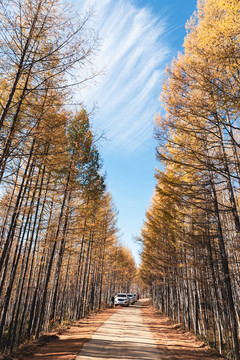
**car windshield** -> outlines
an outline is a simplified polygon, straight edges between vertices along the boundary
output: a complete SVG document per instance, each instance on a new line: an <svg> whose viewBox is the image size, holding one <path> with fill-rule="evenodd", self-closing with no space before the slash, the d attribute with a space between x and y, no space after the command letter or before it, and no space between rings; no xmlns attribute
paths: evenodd
<svg viewBox="0 0 240 360"><path fill-rule="evenodd" d="M128 294L128 297L132 297L133 295L132 294Z"/></svg>
<svg viewBox="0 0 240 360"><path fill-rule="evenodd" d="M127 297L127 295L125 294L119 294L116 296L121 297Z"/></svg>

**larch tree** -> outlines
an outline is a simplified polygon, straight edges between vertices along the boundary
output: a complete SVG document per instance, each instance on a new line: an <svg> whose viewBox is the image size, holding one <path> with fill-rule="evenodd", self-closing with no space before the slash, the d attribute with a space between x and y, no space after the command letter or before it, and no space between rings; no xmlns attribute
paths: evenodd
<svg viewBox="0 0 240 360"><path fill-rule="evenodd" d="M158 141L157 157L165 167L164 171L156 173L157 184L152 207L147 212L141 238L143 243L142 264L142 278L152 287L152 294L155 304L170 316L206 338L212 337L215 345L222 353L225 346L235 359L239 359L239 293L238 280L239 218L239 103L238 99L239 89L238 53L239 49L239 1L206 0L198 2L198 8L187 25L188 31L184 44L184 53L178 55L167 70L161 98L166 112L156 118L156 137Z"/></svg>
<svg viewBox="0 0 240 360"><path fill-rule="evenodd" d="M12 351L24 341L39 337L41 333L60 323L78 320L92 311L108 305L113 288L130 287L136 270L132 256L120 246L117 225L117 212L107 188L105 176L102 172L102 162L98 147L98 139L93 130L86 109L71 108L76 88L96 75L91 60L98 46L97 35L91 28L91 13L80 16L62 1L48 0L2 0L0 4L1 31L0 38L0 152L0 179L1 185L0 238L0 346L3 351ZM120 261L125 261L132 275L121 279L113 271L121 265Z"/></svg>
<svg viewBox="0 0 240 360"><path fill-rule="evenodd" d="M70 103L68 89L91 78L95 75L91 70L90 62L97 45L97 37L91 29L89 25L91 13L86 14L84 18L77 15L73 16L71 8L60 1L33 0L25 1L19 0L17 1L2 1L0 5L1 27L1 46L0 51L1 55L0 72L1 82L4 87L4 93L2 90L0 123L1 135L1 156L0 160L1 174L1 179L8 174L6 167L19 150L19 146L38 124L41 118L32 116L32 109L42 106L51 106L50 98L54 92Z"/></svg>

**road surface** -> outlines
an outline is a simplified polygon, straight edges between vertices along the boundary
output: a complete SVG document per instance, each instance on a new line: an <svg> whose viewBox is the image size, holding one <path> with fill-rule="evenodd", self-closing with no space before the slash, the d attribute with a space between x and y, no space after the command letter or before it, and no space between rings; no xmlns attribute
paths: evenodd
<svg viewBox="0 0 240 360"><path fill-rule="evenodd" d="M84 345L80 353L75 360L115 360L119 359L130 360L160 360L160 355L152 335L150 331L146 325L144 325L141 315L142 302L140 301L136 304L125 308L121 308L115 313L102 325L100 327L89 342Z"/></svg>

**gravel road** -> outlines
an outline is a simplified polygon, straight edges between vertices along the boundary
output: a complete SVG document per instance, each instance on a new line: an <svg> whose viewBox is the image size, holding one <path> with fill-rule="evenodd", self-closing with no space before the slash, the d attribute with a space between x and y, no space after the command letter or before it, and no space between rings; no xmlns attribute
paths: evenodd
<svg viewBox="0 0 240 360"><path fill-rule="evenodd" d="M130 360L160 360L160 355L151 333L147 326L142 321L141 313L142 301L139 301L138 303L129 307L121 308L115 313L102 325L100 327L89 342L84 345L80 353L75 360L102 360L106 359L111 360L121 359Z"/></svg>

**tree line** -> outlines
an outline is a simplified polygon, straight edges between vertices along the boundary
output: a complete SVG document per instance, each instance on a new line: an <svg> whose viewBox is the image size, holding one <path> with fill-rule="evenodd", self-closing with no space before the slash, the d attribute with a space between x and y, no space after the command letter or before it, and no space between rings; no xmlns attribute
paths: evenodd
<svg viewBox="0 0 240 360"><path fill-rule="evenodd" d="M0 349L11 351L23 341L37 337L45 330L49 330L53 324L80 319L91 311L107 305L111 296L117 291L128 291L135 276L135 264L130 251L120 245L117 224L117 211L107 188L98 147L98 138L94 133L86 110L73 108L75 95L80 85L96 76L92 61L98 48L98 38L91 26L91 12L81 16L60 0L2 0L0 4L0 78L0 193Z"/></svg>
<svg viewBox="0 0 240 360"><path fill-rule="evenodd" d="M240 3L236 0L199 0L197 9L188 23L183 52L178 54L166 71L161 98L164 112L156 117L155 124L156 128L155 135L158 143L157 156L161 164L160 169L156 171L156 185L151 205L147 211L140 238L143 246L141 270L142 279L150 286L154 304L163 312L207 340L222 353L239 360L240 302L240 278L239 273L240 255L239 251L240 231L239 199L240 169L239 163L240 149L239 105L240 83L239 63Z"/></svg>

